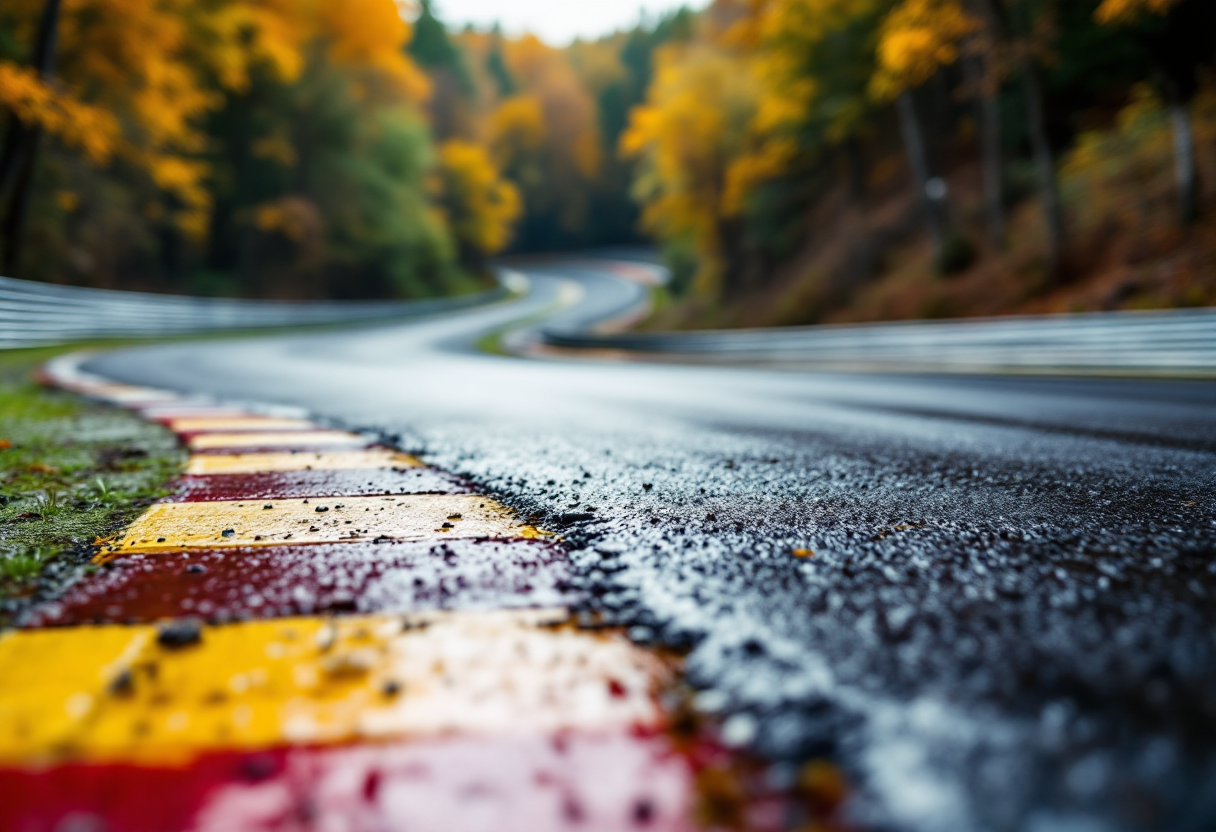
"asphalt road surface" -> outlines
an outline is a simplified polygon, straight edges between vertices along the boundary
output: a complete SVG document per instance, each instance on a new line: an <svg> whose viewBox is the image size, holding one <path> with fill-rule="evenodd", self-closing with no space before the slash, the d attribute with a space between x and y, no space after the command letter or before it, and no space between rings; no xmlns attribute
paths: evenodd
<svg viewBox="0 0 1216 832"><path fill-rule="evenodd" d="M641 297L641 289L592 267L532 269L529 295L509 303L396 326L126 349L97 358L87 367L122 380L238 400L300 405L343 426L381 431L439 466L467 475L571 541L573 566L595 610L628 627L634 640L688 649L688 678L700 691L697 706L722 715L724 738L774 760L768 777L780 787L806 758L827 757L845 768L856 790L851 812L861 828L901 830L1216 830L1216 384L1195 382L858 375L486 355L472 347L485 333L564 305L561 321L582 326L623 314Z"/></svg>

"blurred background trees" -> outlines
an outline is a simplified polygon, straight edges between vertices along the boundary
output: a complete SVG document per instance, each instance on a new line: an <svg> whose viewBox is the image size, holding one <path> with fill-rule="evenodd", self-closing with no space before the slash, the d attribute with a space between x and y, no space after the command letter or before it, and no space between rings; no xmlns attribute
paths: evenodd
<svg viewBox="0 0 1216 832"><path fill-rule="evenodd" d="M477 270L486 255L452 231L427 190L437 159L423 107L434 83L407 51L412 30L391 0L206 0L18 0L0 6L0 103L7 112L0 172L0 250L7 272L25 277L96 285L286 297L420 295L450 292L483 281ZM478 238L501 245L502 235Z"/></svg>
<svg viewBox="0 0 1216 832"><path fill-rule="evenodd" d="M639 23L634 29L558 48L530 36L445 25L440 6L372 0L12 0L0 6L0 259L6 273L45 280L160 290L284 297L422 296L470 290L488 283L490 257L654 241L676 275L655 325L748 325L1216 303L1216 2L1195 0L726 0Z"/></svg>
<svg viewBox="0 0 1216 832"><path fill-rule="evenodd" d="M635 109L621 149L639 162L635 183L647 228L665 243L673 269L693 276L674 287L684 295L652 325L755 325L1216 303L1216 121L1216 2L1195 0L717 0L696 19L693 36L658 53L659 72L643 107ZM730 65L707 83L706 72L716 63Z"/></svg>

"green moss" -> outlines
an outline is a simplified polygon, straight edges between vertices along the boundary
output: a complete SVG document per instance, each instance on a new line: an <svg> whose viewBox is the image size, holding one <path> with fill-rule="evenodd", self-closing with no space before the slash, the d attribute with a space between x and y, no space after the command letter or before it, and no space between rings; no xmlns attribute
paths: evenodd
<svg viewBox="0 0 1216 832"><path fill-rule="evenodd" d="M124 526L153 500L167 493L165 488L180 471L185 456L170 432L120 409L99 405L68 393L42 388L30 380L34 367L64 348L0 354L0 623L25 606L37 590L54 590L54 583L72 580L86 561L91 543Z"/></svg>

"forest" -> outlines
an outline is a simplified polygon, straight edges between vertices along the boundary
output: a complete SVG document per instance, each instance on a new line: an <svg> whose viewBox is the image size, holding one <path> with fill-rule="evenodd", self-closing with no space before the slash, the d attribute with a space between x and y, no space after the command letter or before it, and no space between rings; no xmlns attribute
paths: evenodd
<svg viewBox="0 0 1216 832"><path fill-rule="evenodd" d="M444 25L441 6L379 0L11 0L0 6L0 273L42 281L198 294L290 298L420 297L466 292L490 284L494 258L650 243L673 270L649 326L734 326L1216 304L1216 4L1208 0L726 0L641 21L629 30L556 48L530 35Z"/></svg>
<svg viewBox="0 0 1216 832"><path fill-rule="evenodd" d="M688 40L663 46L655 55L654 79L621 140L621 150L636 164L633 190L643 207L642 226L662 241L675 272L674 301L651 322L654 326L791 324L1216 304L1216 112L1216 2L1195 0L719 0L702 14Z"/></svg>

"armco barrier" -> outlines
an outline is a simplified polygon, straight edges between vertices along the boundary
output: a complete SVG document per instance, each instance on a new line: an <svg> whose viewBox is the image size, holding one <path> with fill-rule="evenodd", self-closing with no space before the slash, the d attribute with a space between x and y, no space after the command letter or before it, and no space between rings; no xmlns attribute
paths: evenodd
<svg viewBox="0 0 1216 832"><path fill-rule="evenodd" d="M655 333L597 334L583 330L539 326L535 337L546 346L567 349L612 351L713 363L803 367L813 369L888 369L893 371L1109 373L1216 377L1216 308L1189 310L1117 312L918 322ZM0 350L100 338L154 337L235 330L396 320L475 306L507 295L503 287L464 297L414 301L293 302L203 298L70 287L0 277Z"/></svg>
<svg viewBox="0 0 1216 832"><path fill-rule="evenodd" d="M1216 308L1192 310L1140 311L971 319L946 322L911 322L756 329L598 335L564 330L541 329L540 340L551 348L607 350L715 363L797 366L809 368L965 372L1071 372L1216 377Z"/></svg>
<svg viewBox="0 0 1216 832"><path fill-rule="evenodd" d="M0 277L0 350L100 338L148 337L265 328L349 323L399 319L459 309L492 301L506 294L502 287L463 297L407 301L362 301L298 302L203 298L62 286Z"/></svg>

